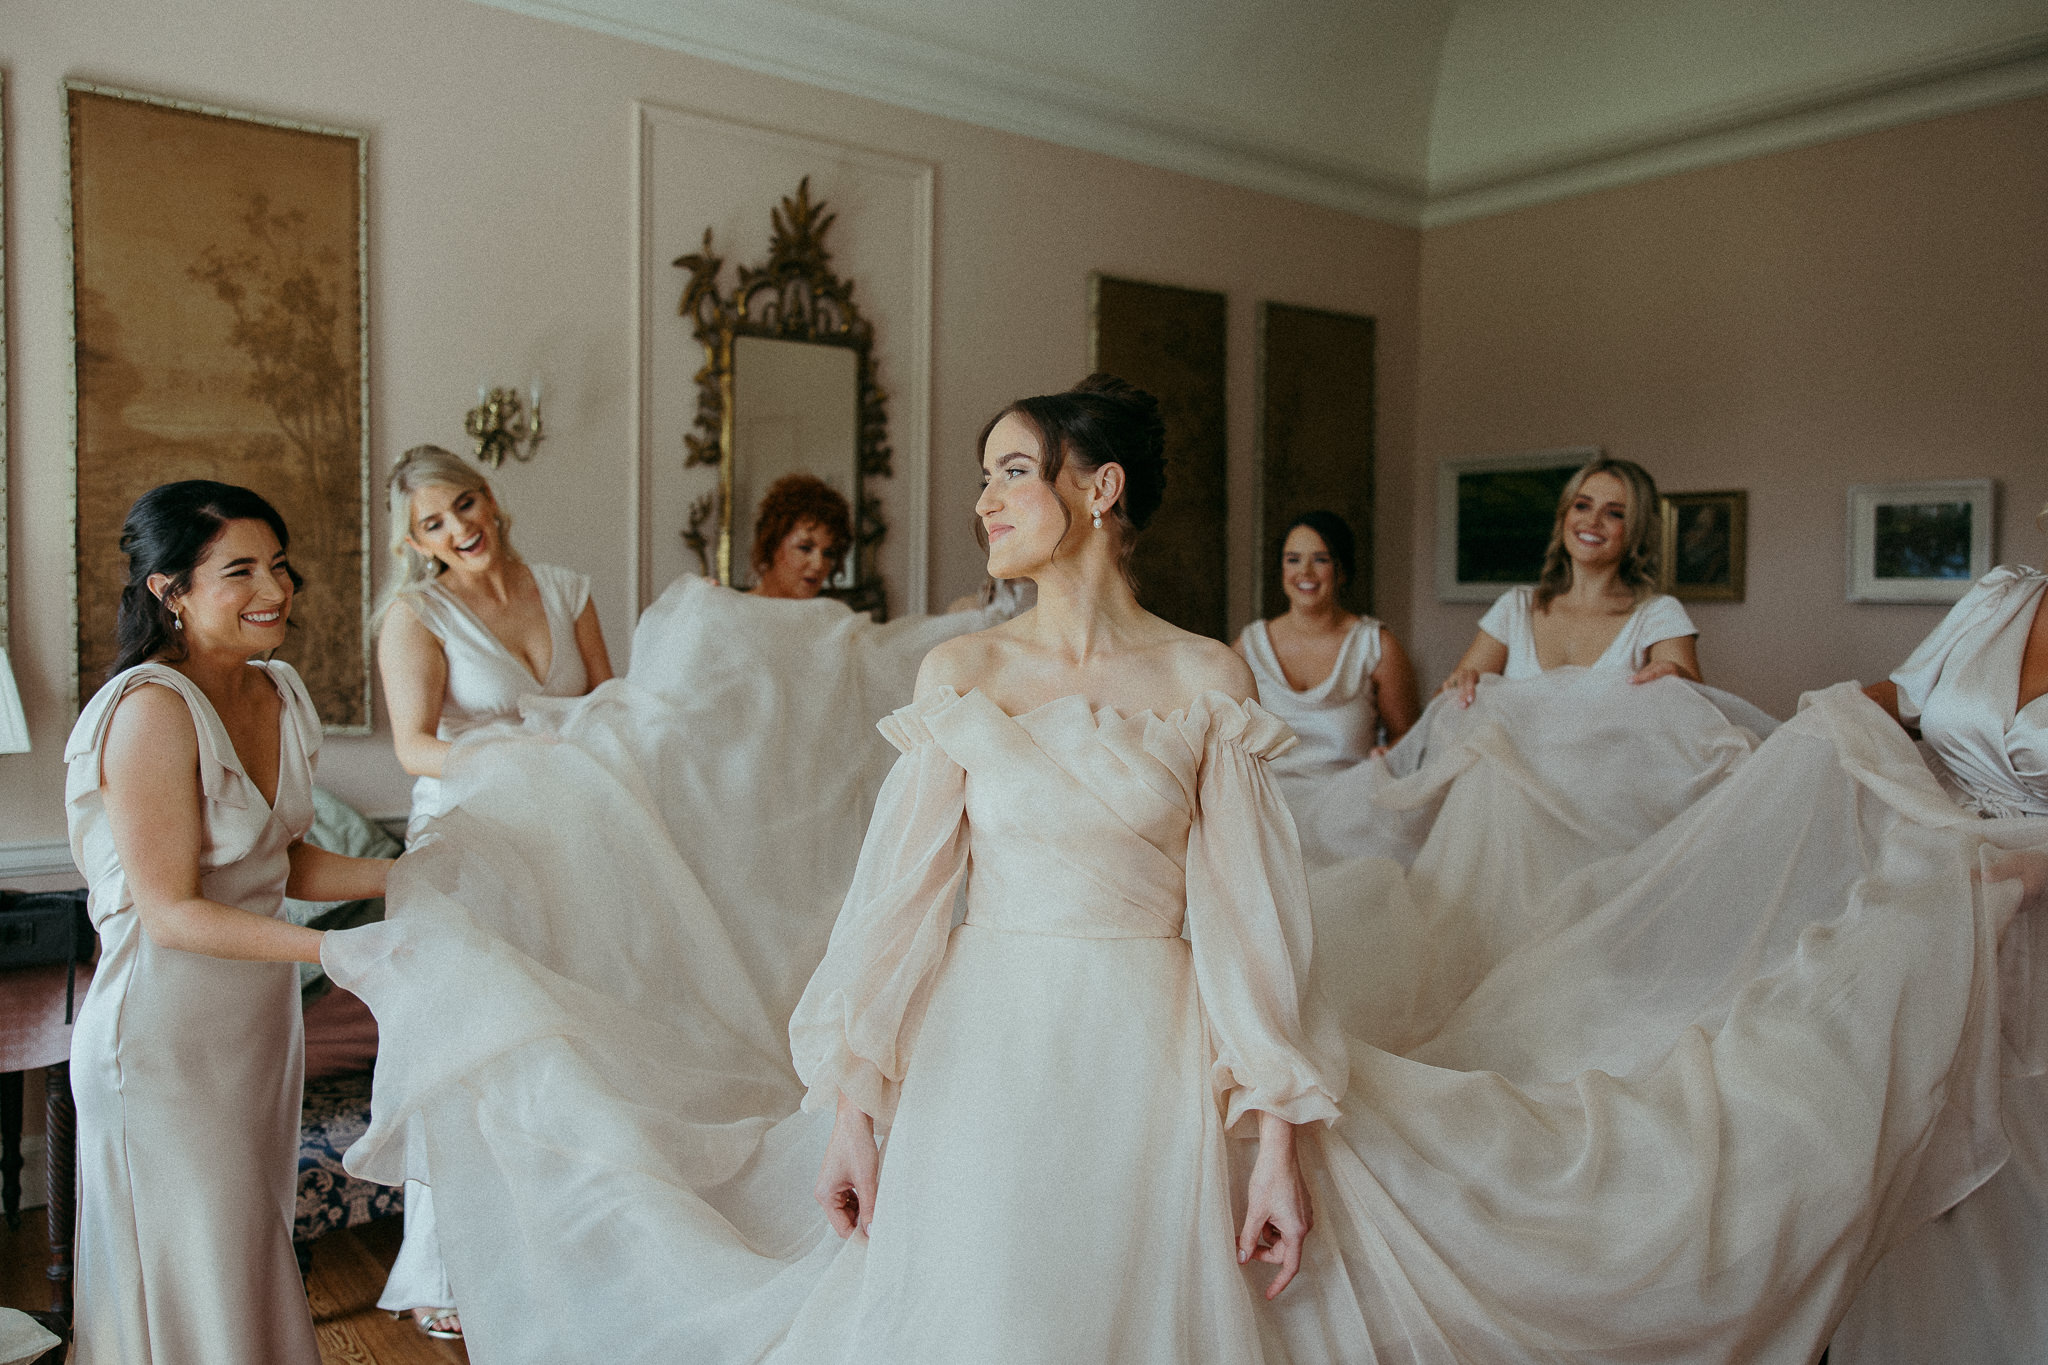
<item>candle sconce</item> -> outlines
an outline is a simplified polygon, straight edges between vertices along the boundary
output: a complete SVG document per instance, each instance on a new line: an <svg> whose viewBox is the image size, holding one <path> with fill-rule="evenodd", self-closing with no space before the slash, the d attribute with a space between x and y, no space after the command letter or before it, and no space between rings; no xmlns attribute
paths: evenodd
<svg viewBox="0 0 2048 1365"><path fill-rule="evenodd" d="M474 441L476 459L494 469L499 468L508 455L521 462L530 462L544 436L540 385L537 381L530 388L530 413L517 391L510 388L478 388L479 405L465 414L464 429Z"/></svg>

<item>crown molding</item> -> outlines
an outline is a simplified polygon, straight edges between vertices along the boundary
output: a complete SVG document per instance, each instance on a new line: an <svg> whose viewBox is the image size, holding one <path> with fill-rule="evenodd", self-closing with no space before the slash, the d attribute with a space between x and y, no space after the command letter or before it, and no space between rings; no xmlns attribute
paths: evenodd
<svg viewBox="0 0 2048 1365"><path fill-rule="evenodd" d="M68 842L63 839L31 842L0 844L0 878L34 878L67 876L76 880L78 876Z"/></svg>
<svg viewBox="0 0 2048 1365"><path fill-rule="evenodd" d="M1250 140L1199 119L1175 116L1098 89L789 5L728 0L477 0L493 8L567 24L838 92L1383 221L1426 230L1575 196L2048 93L2048 34L2026 36L1815 91L1729 106L1630 137L1447 182L1373 172Z"/></svg>
<svg viewBox="0 0 2048 1365"><path fill-rule="evenodd" d="M1091 87L794 7L733 0L615 0L601 9L548 0L477 0L494 8L558 22L892 105L1389 222L1418 226L1425 203L1421 178L1382 176L1305 157L1282 146L1258 143L1196 120L1170 117Z"/></svg>
<svg viewBox="0 0 2048 1365"><path fill-rule="evenodd" d="M2048 93L2048 34L1944 58L1910 70L1780 99L1735 106L1617 143L1452 184L1433 186L1419 225L1434 228L1661 177L1813 145Z"/></svg>

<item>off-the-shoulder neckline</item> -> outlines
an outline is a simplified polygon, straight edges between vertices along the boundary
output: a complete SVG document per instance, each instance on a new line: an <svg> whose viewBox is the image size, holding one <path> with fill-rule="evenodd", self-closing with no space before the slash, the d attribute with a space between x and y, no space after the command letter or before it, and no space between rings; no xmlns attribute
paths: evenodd
<svg viewBox="0 0 2048 1365"><path fill-rule="evenodd" d="M1177 723L1186 720L1199 706L1213 698L1233 709L1242 711L1257 705L1255 699L1237 699L1221 688L1204 689L1183 706L1163 712L1148 707L1126 713L1112 706L1095 706L1081 693L1065 694L1013 715L1002 708L978 685L963 694L949 684L938 684L926 698L913 702L912 709L923 709L932 702L961 702L972 696L1007 719L1020 723L1052 708L1078 703L1099 721L1106 717L1126 723L1147 717L1163 723Z"/></svg>

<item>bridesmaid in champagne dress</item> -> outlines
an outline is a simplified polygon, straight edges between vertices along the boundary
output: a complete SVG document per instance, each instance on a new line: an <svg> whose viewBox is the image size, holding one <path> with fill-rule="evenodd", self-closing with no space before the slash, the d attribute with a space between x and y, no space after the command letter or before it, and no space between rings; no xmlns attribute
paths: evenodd
<svg viewBox="0 0 2048 1365"><path fill-rule="evenodd" d="M415 780L408 838L444 809L442 770L457 737L482 725L516 719L524 697L580 697L612 675L587 576L561 567L524 562L510 544L510 522L481 473L448 451L426 444L407 451L388 477L393 551L403 566L388 592L379 637L379 659L398 758ZM458 1339L463 1333L438 1242L431 1188L417 1180L406 1181L405 1236L378 1306L395 1314L407 1311L429 1336Z"/></svg>
<svg viewBox="0 0 2048 1365"><path fill-rule="evenodd" d="M73 857L88 881L102 955L74 1031L70 1074L77 1103L80 1194L73 1360L88 1365L316 1365L320 1358L292 1247L303 1055L296 962L318 962L322 934L277 917L284 895L333 901L382 895L388 862L343 858L301 842L312 823L311 769L322 731L311 697L289 664L259 659L283 643L298 576L284 557L289 538L280 516L256 493L207 480L154 488L131 508L121 539L131 567L120 605L120 650L108 681L85 707L67 745L67 809Z"/></svg>
<svg viewBox="0 0 2048 1365"><path fill-rule="evenodd" d="M1627 671L1639 683L1670 675L1702 681L1696 650L1697 631L1677 599L1653 591L1658 578L1658 498L1654 481L1637 463L1602 455L1576 472L1561 494L1539 583L1506 591L1481 619L1476 637L1441 689L1469 707L1481 677L1490 673L1519 680L1562 665Z"/></svg>
<svg viewBox="0 0 2048 1365"><path fill-rule="evenodd" d="M1242 632L1235 648L1251 667L1262 705L1289 726L1300 741L1290 752L1274 760L1272 769L1297 820L1304 806L1331 778L1400 740L1415 722L1420 708L1413 668L1397 640L1378 620L1346 612L1337 597L1354 573L1355 539L1350 527L1332 512L1313 511L1296 518L1286 531L1281 552L1281 575L1290 610L1274 621L1254 621Z"/></svg>

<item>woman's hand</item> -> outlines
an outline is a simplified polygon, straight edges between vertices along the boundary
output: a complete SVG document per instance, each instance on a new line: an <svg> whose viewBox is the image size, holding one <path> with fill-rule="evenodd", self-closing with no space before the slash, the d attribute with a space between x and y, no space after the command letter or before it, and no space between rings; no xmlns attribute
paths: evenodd
<svg viewBox="0 0 2048 1365"><path fill-rule="evenodd" d="M838 1100L835 1122L813 1196L825 1211L836 1234L843 1239L858 1231L864 1241L872 1218L879 1172L879 1157L871 1117L855 1106L842 1094Z"/></svg>
<svg viewBox="0 0 2048 1365"><path fill-rule="evenodd" d="M1294 1127L1276 1116L1261 1112L1259 1151L1249 1182L1247 1213L1237 1242L1240 1265L1255 1259L1280 1266L1264 1294L1270 1302L1286 1288L1300 1269L1305 1239L1313 1223L1310 1196L1297 1164Z"/></svg>
<svg viewBox="0 0 2048 1365"><path fill-rule="evenodd" d="M1670 660L1656 660L1648 663L1631 677L1631 684L1644 684L1661 678L1674 676L1690 678L1690 675L1678 664Z"/></svg>
<svg viewBox="0 0 2048 1365"><path fill-rule="evenodd" d="M1440 689L1442 693L1453 696L1459 707L1470 707L1476 695L1476 690L1482 675L1480 670L1462 666L1450 674Z"/></svg>

